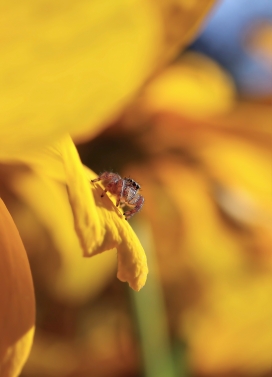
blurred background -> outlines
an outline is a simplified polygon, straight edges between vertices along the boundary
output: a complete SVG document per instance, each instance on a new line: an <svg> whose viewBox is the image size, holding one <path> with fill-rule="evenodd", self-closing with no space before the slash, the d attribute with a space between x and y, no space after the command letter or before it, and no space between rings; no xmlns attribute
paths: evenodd
<svg viewBox="0 0 272 377"><path fill-rule="evenodd" d="M43 246L44 253L31 253L31 239L28 246L37 299L37 330L32 352L21 377L267 377L272 376L272 180L271 147L272 115L271 107L272 79L272 1L222 0L213 9L197 39L168 67L149 80L119 118L113 121L91 141L75 140L83 163L99 174L104 171L114 171L123 176L129 176L141 184L145 206L130 222L146 251L150 271L146 286L137 293L116 279L116 256L114 250L88 260L88 286L82 295L78 292L71 296L59 293L70 289L69 276L82 273L82 265L71 258L65 266L64 288L56 293L45 270L58 272L58 261L53 251L45 258L46 249L53 250L51 238L43 234L36 235L48 240Z"/></svg>

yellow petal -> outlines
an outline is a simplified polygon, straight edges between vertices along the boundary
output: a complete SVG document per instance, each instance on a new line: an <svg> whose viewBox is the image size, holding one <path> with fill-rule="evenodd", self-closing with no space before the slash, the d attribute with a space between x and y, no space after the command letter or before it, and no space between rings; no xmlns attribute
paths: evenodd
<svg viewBox="0 0 272 377"><path fill-rule="evenodd" d="M89 260L82 258L82 249L74 227L74 220L67 194L64 171L60 157L47 150L25 159L25 165L12 164L0 165L0 173L1 181L0 194L7 203L19 229L32 263L35 283L49 295L58 301L70 304L80 304L97 295L109 282L113 277L116 270L116 256L114 252L110 252Z"/></svg>
<svg viewBox="0 0 272 377"><path fill-rule="evenodd" d="M216 375L232 373L235 369L242 374L259 376L271 369L272 365L270 350L272 346L272 328L271 324L272 308L271 302L272 286L271 272L268 274L258 273L257 268L252 275L247 275L240 271L240 275L229 276L227 281L223 277L203 288L209 293L197 309L189 310L185 317L186 331L190 339L191 361L197 371L203 374L211 374Z"/></svg>
<svg viewBox="0 0 272 377"><path fill-rule="evenodd" d="M259 58L262 64L267 64L268 69L270 67L272 56L272 47L271 49L272 41L272 29L271 22L262 20L264 21L258 23L252 27L247 33L245 40L245 46L248 52L253 54L255 58Z"/></svg>
<svg viewBox="0 0 272 377"><path fill-rule="evenodd" d="M149 113L155 113L170 112L197 119L223 112L230 109L233 105L234 93L234 86L230 77L214 62L208 58L196 53L191 52L184 55L181 60L165 70L165 71L151 82L147 87L142 100L144 104L145 111Z"/></svg>
<svg viewBox="0 0 272 377"><path fill-rule="evenodd" d="M8 212L2 200L0 198L0 238L1 248L0 269L1 283L0 306L1 310L0 321L0 373L1 377L18 377L31 349L34 331L35 311L34 293L31 275L27 258L21 239L11 217Z"/></svg>
<svg viewBox="0 0 272 377"><path fill-rule="evenodd" d="M24 175L23 180L17 171L16 178L12 185L12 190L33 208L40 221L50 233L55 243L57 249L76 253L78 251L85 256L91 256L117 247L118 257L118 278L123 281L128 281L132 288L138 290L144 285L147 273L147 266L145 253L138 239L130 226L121 213L115 206L108 197L100 198L101 188L89 182L97 175L83 167L75 147L71 139L67 136L52 147L48 147L37 153L30 153L20 160L29 167L36 177Z"/></svg>
<svg viewBox="0 0 272 377"><path fill-rule="evenodd" d="M77 134L98 132L104 123L110 121L124 106L153 70L158 50L158 44L162 37L157 12L149 2L144 0L88 1L77 1L27 0L23 2L14 0L1 5L0 87L1 117L0 138L0 159L8 158L29 148L50 142L67 131L72 131Z"/></svg>
<svg viewBox="0 0 272 377"><path fill-rule="evenodd" d="M117 0L113 4L104 0L96 3L85 1L76 2L69 1L55 2L51 0L41 1L26 0L22 5L18 0L4 4L1 10L1 26L0 99L1 103L0 152L0 159L9 159L22 153L27 149L37 147L49 143L67 131L72 133L74 137L83 138L92 136L112 121L131 100L133 96L155 69L162 66L176 55L195 35L204 17L215 2L214 0L187 0L171 1Z"/></svg>
<svg viewBox="0 0 272 377"><path fill-rule="evenodd" d="M76 232L74 228L74 220L65 185L57 179L57 169L50 171L55 175L55 179L46 173L45 163L39 170L32 170L21 165L0 165L0 173L1 181L0 194L10 210L26 248L33 271L33 276L36 287L40 290L45 291L47 295L60 302L70 305L79 305L88 301L98 295L112 279L116 270L116 256L114 252L108 252L91 259L82 258L82 249ZM54 164L50 163L53 169Z"/></svg>
<svg viewBox="0 0 272 377"><path fill-rule="evenodd" d="M221 227L217 217L217 209L208 195L208 184L203 178L202 174L197 171L189 168L180 164L178 160L170 159L162 159L152 164L152 170L156 175L160 182L164 185L165 191L172 199L177 209L182 215L182 223L184 227L182 238L182 243L184 251L189 250L192 263L195 267L206 269L211 274L219 273L228 269L231 271L235 268L239 268L241 262L238 256L239 247L235 247L235 242L231 239L230 234ZM220 258L218 258L218 245L220 245Z"/></svg>
<svg viewBox="0 0 272 377"><path fill-rule="evenodd" d="M217 134L209 134L203 147L199 146L197 153L204 162L212 178L220 185L218 199L229 207L230 213L232 212L234 217L250 224L258 224L263 223L272 224L272 201L271 194L272 190L271 169L271 141L271 137L266 136L267 145L266 147L256 141L251 141L235 135Z"/></svg>
<svg viewBox="0 0 272 377"><path fill-rule="evenodd" d="M169 61L187 45L190 43L200 29L203 20L217 0L157 0L154 4L159 8L161 16L163 20L164 30L164 35L162 55L158 64L161 65Z"/></svg>

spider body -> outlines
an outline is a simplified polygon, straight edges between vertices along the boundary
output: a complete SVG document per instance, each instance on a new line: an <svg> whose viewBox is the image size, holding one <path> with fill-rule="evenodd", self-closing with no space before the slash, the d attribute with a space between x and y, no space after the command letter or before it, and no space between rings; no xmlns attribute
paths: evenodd
<svg viewBox="0 0 272 377"><path fill-rule="evenodd" d="M105 188L101 196L102 198L107 191L116 196L117 198L116 205L118 208L119 204L121 208L125 206L132 207L132 209L124 212L125 219L127 220L130 218L142 208L144 201L144 197L139 194L138 191L141 187L137 182L132 179L127 177L123 178L119 175L115 173L109 172L104 172L97 178L91 181L92 182L103 181Z"/></svg>

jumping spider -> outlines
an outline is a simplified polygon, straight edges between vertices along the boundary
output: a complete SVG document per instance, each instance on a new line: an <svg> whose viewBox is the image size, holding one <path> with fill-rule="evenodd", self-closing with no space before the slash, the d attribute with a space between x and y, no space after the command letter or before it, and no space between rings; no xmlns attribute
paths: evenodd
<svg viewBox="0 0 272 377"><path fill-rule="evenodd" d="M116 195L117 199L116 206L117 208L120 204L121 209L125 206L133 207L132 209L124 212L125 219L127 220L130 218L142 208L144 201L144 197L139 194L138 191L140 189L140 185L132 179L126 177L122 178L118 174L110 172L103 172L98 178L91 180L91 182L104 181L105 188L101 196L102 198L108 190L112 194Z"/></svg>

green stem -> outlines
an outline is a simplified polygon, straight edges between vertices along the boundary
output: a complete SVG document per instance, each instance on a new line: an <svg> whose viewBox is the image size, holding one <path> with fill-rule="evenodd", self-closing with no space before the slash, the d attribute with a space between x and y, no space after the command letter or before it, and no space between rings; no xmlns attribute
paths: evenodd
<svg viewBox="0 0 272 377"><path fill-rule="evenodd" d="M149 271L147 282L143 289L139 292L132 292L132 297L135 307L136 316L138 324L141 341L144 369L146 377L175 377L180 376L175 365L174 358L171 348L167 323L167 319L162 289L158 272L158 265L151 230L148 223L133 221L133 227L135 232L139 238L147 254L148 259Z"/></svg>

